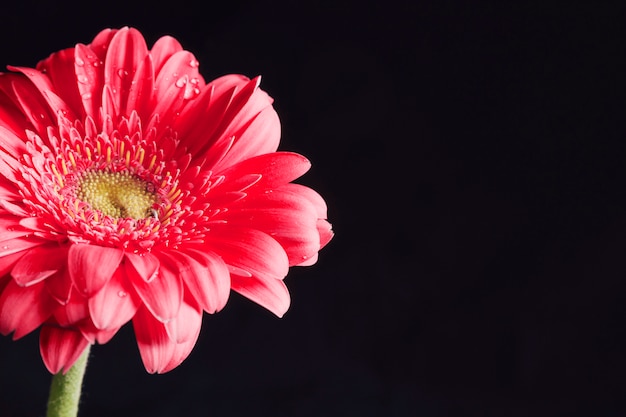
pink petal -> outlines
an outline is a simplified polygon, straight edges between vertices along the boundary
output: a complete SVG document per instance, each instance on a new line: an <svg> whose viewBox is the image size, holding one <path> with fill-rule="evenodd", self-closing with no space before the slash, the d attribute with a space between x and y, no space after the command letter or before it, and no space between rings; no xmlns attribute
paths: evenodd
<svg viewBox="0 0 626 417"><path fill-rule="evenodd" d="M101 102L104 79L102 60L89 46L78 44L75 49L75 59L76 63L75 68L78 90L85 113L93 119L98 120L99 116L99 110Z"/></svg>
<svg viewBox="0 0 626 417"><path fill-rule="evenodd" d="M318 219L317 225L318 231L320 235L320 249L322 248L333 238L334 234L332 230L332 225L327 221L323 219Z"/></svg>
<svg viewBox="0 0 626 417"><path fill-rule="evenodd" d="M154 89L154 69L151 55L146 55L143 62L138 66L131 84L131 88L128 95L128 99L125 107L129 113L133 108L137 113L141 120L148 120L152 114L152 110Z"/></svg>
<svg viewBox="0 0 626 417"><path fill-rule="evenodd" d="M257 115L254 116L250 122L243 125L236 130L226 132L225 136L229 137L233 135L236 139L234 144L229 152L213 169L219 171L246 159L259 155L271 153L277 150L279 144L281 133L281 128L279 119L277 114L273 107L267 107Z"/></svg>
<svg viewBox="0 0 626 417"><path fill-rule="evenodd" d="M183 288L182 279L178 272L166 264L162 263L157 274L151 281L147 282L143 279L133 279L131 276L131 281L137 293L148 309L158 320L164 323L174 318L178 314L182 300L183 294Z"/></svg>
<svg viewBox="0 0 626 417"><path fill-rule="evenodd" d="M118 269L109 282L105 284L101 290L89 299L88 303L90 316L96 328L100 330L119 328L131 320L140 305L140 301L136 295L123 270Z"/></svg>
<svg viewBox="0 0 626 417"><path fill-rule="evenodd" d="M124 254L121 249L85 244L74 244L69 248L68 268L70 275L75 287L84 295L89 296L96 293L106 284L120 264Z"/></svg>
<svg viewBox="0 0 626 417"><path fill-rule="evenodd" d="M14 81L12 85L16 99L23 110L23 113L28 119L37 132L43 135L46 131L46 128L56 122L56 115L54 115L43 97L31 83L25 78Z"/></svg>
<svg viewBox="0 0 626 417"><path fill-rule="evenodd" d="M176 53L183 50L183 49L179 42L174 38L170 36L163 36L156 41L151 50L150 53L154 61L155 67L155 72L160 72L162 67L169 58Z"/></svg>
<svg viewBox="0 0 626 417"><path fill-rule="evenodd" d="M281 317L286 313L290 305L290 296L287 288L283 281L269 278L260 278L255 276L251 277L244 277L236 275L231 275L231 286L233 290L265 308L275 314L276 316Z"/></svg>
<svg viewBox="0 0 626 417"><path fill-rule="evenodd" d="M67 304L70 298L73 284L66 266L62 270L56 273L45 280L46 291L59 303L63 305Z"/></svg>
<svg viewBox="0 0 626 417"><path fill-rule="evenodd" d="M224 215L224 219L232 226L245 227L250 225L270 235L283 247L289 258L290 265L298 264L316 254L320 248L320 236L317 226L317 216L316 209L310 201L298 194L276 188L272 193L255 194L235 205Z"/></svg>
<svg viewBox="0 0 626 417"><path fill-rule="evenodd" d="M43 283L36 284L29 287L20 287L15 281L11 280L6 286L0 296L0 333L7 335L14 331L13 340L18 339L34 330L42 324L51 314L56 304L50 297L45 290Z"/></svg>
<svg viewBox="0 0 626 417"><path fill-rule="evenodd" d="M0 125L0 149L5 150L8 154L13 156L20 155L26 152L26 148L23 140L14 133L6 128Z"/></svg>
<svg viewBox="0 0 626 417"><path fill-rule="evenodd" d="M67 246L63 247L58 247L46 245L37 247L29 250L16 264L10 274L20 286L29 286L39 282L51 276L64 267L66 263L68 250Z"/></svg>
<svg viewBox="0 0 626 417"><path fill-rule="evenodd" d="M178 344L186 342L190 340L196 340L200 331L202 319L202 310L200 307L191 305L184 301L177 316L165 324L165 328L168 335L172 341Z"/></svg>
<svg viewBox="0 0 626 417"><path fill-rule="evenodd" d="M171 340L168 335L163 324L154 318L152 314L145 308L140 308L135 315L132 321L140 354L146 370L150 373L159 373L168 365L171 360L175 350L176 343Z"/></svg>
<svg viewBox="0 0 626 417"><path fill-rule="evenodd" d="M104 65L104 84L110 88L113 94L114 106L118 110L121 115L129 116L130 112L123 107L127 100L128 96L136 70L143 61L148 52L144 37L135 29L126 27L121 29L113 36L109 45Z"/></svg>
<svg viewBox="0 0 626 417"><path fill-rule="evenodd" d="M231 227L230 225L215 225L207 235L206 240L206 247L220 255L226 263L249 272L253 275L270 279L281 279L288 274L289 263L286 253L277 241L266 234L257 230Z"/></svg>
<svg viewBox="0 0 626 417"><path fill-rule="evenodd" d="M17 262L24 254L24 252L19 252L11 255L0 257L0 277L3 277L11 271Z"/></svg>
<svg viewBox="0 0 626 417"><path fill-rule="evenodd" d="M151 253L140 254L127 253L125 254L126 258L129 262L126 269L129 276L136 276L147 282L151 281L157 274L159 267L159 259Z"/></svg>
<svg viewBox="0 0 626 417"><path fill-rule="evenodd" d="M78 331L52 326L45 326L41 328L40 337L40 351L45 365L51 374L57 374L62 370L64 375L71 368L81 355L89 343Z"/></svg>
<svg viewBox="0 0 626 417"><path fill-rule="evenodd" d="M231 191L229 183L230 178L236 179L243 175L252 174L261 174L262 178L254 187L272 189L288 183L298 178L308 171L311 165L309 161L303 156L295 153L281 152L276 152L251 158L241 162L216 174L226 178L224 182L215 189Z"/></svg>
<svg viewBox="0 0 626 417"><path fill-rule="evenodd" d="M67 48L51 55L46 59L40 62L36 67L40 72L45 73L50 80L54 90L63 96L63 100L70 106L74 113L80 115L84 114L82 103L76 80L75 62L75 48Z"/></svg>
<svg viewBox="0 0 626 417"><path fill-rule="evenodd" d="M72 109L67 105L63 99L58 96L53 92L55 88L48 77L39 71L29 68L9 66L7 68L13 71L19 72L25 75L32 83L41 94L54 115L61 113L66 117L72 119L76 118ZM63 70L55 68L53 72L55 73L59 70ZM75 90L76 83L74 81L73 86ZM57 91L63 91L66 89L63 88Z"/></svg>
<svg viewBox="0 0 626 417"><path fill-rule="evenodd" d="M189 249L186 253L174 252L170 258L174 263L191 295L200 304L201 308L209 313L214 313L222 309L225 305L229 297L230 289L230 276L228 268L222 259L216 254L210 251L202 252Z"/></svg>
<svg viewBox="0 0 626 417"><path fill-rule="evenodd" d="M55 309L53 314L54 318L61 326L68 327L74 327L79 325L79 323L86 321L89 317L87 298L76 291L71 291L69 299L65 305L60 305Z"/></svg>
<svg viewBox="0 0 626 417"><path fill-rule="evenodd" d="M47 242L43 240L35 237L20 237L5 241L0 242L0 257L3 257L12 254L24 251L28 249L36 247Z"/></svg>
<svg viewBox="0 0 626 417"><path fill-rule="evenodd" d="M183 362L188 356L193 349L197 341L199 335L200 327L198 327L198 331L189 339L175 345L170 360L165 367L158 372L161 373L165 373L170 371L175 368Z"/></svg>

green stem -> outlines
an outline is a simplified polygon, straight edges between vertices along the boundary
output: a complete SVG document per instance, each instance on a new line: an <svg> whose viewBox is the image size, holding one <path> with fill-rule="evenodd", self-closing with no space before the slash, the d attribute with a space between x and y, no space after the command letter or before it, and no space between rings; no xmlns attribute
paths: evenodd
<svg viewBox="0 0 626 417"><path fill-rule="evenodd" d="M90 348L89 344L79 358L66 374L59 372L53 376L48 402L47 417L76 417L78 412L78 405L80 397L82 384Z"/></svg>

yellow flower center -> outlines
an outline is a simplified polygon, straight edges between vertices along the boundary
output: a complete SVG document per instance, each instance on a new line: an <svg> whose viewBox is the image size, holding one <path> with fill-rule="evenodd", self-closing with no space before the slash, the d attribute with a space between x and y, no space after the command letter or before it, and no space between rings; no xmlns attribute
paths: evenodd
<svg viewBox="0 0 626 417"><path fill-rule="evenodd" d="M157 196L154 191L154 184L142 180L127 172L87 171L80 180L76 196L81 200L91 205L92 208L114 218L132 218L137 219L146 218L152 215L152 207L157 201Z"/></svg>

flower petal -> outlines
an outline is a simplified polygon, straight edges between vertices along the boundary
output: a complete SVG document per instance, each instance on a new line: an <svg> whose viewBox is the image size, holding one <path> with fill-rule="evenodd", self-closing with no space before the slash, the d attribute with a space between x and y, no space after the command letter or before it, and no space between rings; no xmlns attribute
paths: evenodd
<svg viewBox="0 0 626 417"><path fill-rule="evenodd" d="M183 343L192 340L195 342L199 334L202 320L202 309L198 306L192 305L184 301L183 302L177 316L165 324L166 331L171 340L177 344Z"/></svg>
<svg viewBox="0 0 626 417"><path fill-rule="evenodd" d="M88 303L90 316L96 328L100 330L113 329L119 328L132 319L140 304L140 302L122 269L118 269L111 279L104 285L102 289L89 299Z"/></svg>
<svg viewBox="0 0 626 417"><path fill-rule="evenodd" d="M56 374L62 371L64 375L79 358L89 343L78 331L54 326L43 326L40 333L40 350L45 366L52 374Z"/></svg>
<svg viewBox="0 0 626 417"><path fill-rule="evenodd" d="M41 246L28 250L24 256L20 258L11 272L11 275L20 286L29 286L39 282L51 276L64 267L66 263L68 247L47 246Z"/></svg>
<svg viewBox="0 0 626 417"><path fill-rule="evenodd" d="M206 247L218 254L223 258L226 264L235 266L259 277L275 279L281 279L288 274L289 261L285 252L278 242L266 234L257 230L232 227L228 225L215 225L205 239Z"/></svg>
<svg viewBox="0 0 626 417"><path fill-rule="evenodd" d="M260 189L273 189L288 183L298 178L308 171L311 165L309 161L303 156L295 153L285 152L277 152L258 156L245 160L222 171L215 173L217 175L226 177L223 183L218 186L220 191L239 191L237 190L231 190L229 182L231 178L236 179L244 175L253 174L261 174L263 178L255 184L255 188Z"/></svg>
<svg viewBox="0 0 626 417"><path fill-rule="evenodd" d="M112 38L108 48L106 58L104 64L104 84L109 87L113 95L113 105L121 115L129 116L132 109L127 109L122 106L126 103L135 73L140 64L143 62L148 51L144 38L136 29L126 27L119 30Z"/></svg>
<svg viewBox="0 0 626 417"><path fill-rule="evenodd" d="M230 277L228 268L222 259L216 254L210 251L202 252L194 250L189 250L185 253L175 252L169 258L175 265L191 295L207 313L214 313L222 309L225 305L229 297L230 289Z"/></svg>
<svg viewBox="0 0 626 417"><path fill-rule="evenodd" d="M231 277L231 285L232 289L242 295L270 311L279 317L283 317L290 305L290 296L287 288L282 280L267 278L261 278L256 276L250 277L245 277L234 274Z"/></svg>
<svg viewBox="0 0 626 417"><path fill-rule="evenodd" d="M29 287L21 287L12 279L6 286L0 296L0 333L7 335L14 331L13 338L15 340L20 338L34 330L38 327L51 315L56 303L49 297L44 287L44 283L35 284Z"/></svg>
<svg viewBox="0 0 626 417"><path fill-rule="evenodd" d="M46 279L45 282L46 289L51 296L59 303L63 305L67 304L71 295L73 285L72 280L67 269L67 265L63 269Z"/></svg>
<svg viewBox="0 0 626 417"><path fill-rule="evenodd" d="M91 296L101 289L111 277L120 264L124 254L122 250L114 248L83 244L74 244L69 248L68 268L70 276L76 288L83 294L87 296Z"/></svg>
<svg viewBox="0 0 626 417"><path fill-rule="evenodd" d="M126 259L130 262L127 264L127 273L131 276L137 276L141 279L147 282L151 281L156 275L158 271L160 262L158 258L149 252L144 254L125 253ZM132 271L128 271L129 267L131 267Z"/></svg>
<svg viewBox="0 0 626 417"><path fill-rule="evenodd" d="M174 318L178 313L182 301L183 293L183 288L182 279L178 272L165 263L161 263L159 270L155 277L148 282L143 279L131 278L131 282L142 301L144 302L148 310L153 314L155 318L164 323Z"/></svg>
<svg viewBox="0 0 626 417"><path fill-rule="evenodd" d="M176 343L171 340L167 334L163 323L155 319L147 309L142 307L137 312L132 320L138 346L142 360L146 369L150 373L157 373L162 372L171 360L175 350Z"/></svg>

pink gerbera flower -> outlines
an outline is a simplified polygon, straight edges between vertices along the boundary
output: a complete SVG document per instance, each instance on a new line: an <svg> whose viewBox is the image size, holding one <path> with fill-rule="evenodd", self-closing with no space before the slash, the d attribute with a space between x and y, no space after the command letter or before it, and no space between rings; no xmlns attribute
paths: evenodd
<svg viewBox="0 0 626 417"><path fill-rule="evenodd" d="M161 37L149 51L141 34L132 27L100 32L89 45L79 44L51 55L33 68L9 67L10 72L0 74L0 332L17 339L40 327L40 351L50 373L68 370L90 343L105 343L125 324L132 320L141 357L148 372L168 372L186 359L198 337L203 311L213 313L225 307L231 289L282 317L291 301L283 280L290 266L314 264L319 250L332 238L324 201L314 190L291 182L309 170L309 161L296 153L277 152L281 127L270 97L258 88L259 80L231 74L206 84L198 70L198 61L172 37Z"/></svg>

